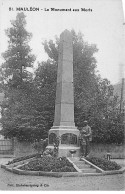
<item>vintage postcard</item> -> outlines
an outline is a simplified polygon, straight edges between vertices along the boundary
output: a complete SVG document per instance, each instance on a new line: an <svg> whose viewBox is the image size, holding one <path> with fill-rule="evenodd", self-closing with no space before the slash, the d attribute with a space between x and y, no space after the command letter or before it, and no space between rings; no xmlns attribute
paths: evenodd
<svg viewBox="0 0 125 194"><path fill-rule="evenodd" d="M0 190L5 191L67 191L94 191L98 190L103 191L112 190L118 191L125 190L125 144L124 139L125 117L125 24L122 0L23 0L19 1L13 0L0 0L0 111Z"/></svg>

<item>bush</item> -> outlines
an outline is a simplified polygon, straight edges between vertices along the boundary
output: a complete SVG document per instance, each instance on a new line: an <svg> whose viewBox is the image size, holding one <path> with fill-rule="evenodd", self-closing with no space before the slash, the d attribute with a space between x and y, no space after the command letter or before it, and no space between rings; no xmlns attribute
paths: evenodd
<svg viewBox="0 0 125 194"><path fill-rule="evenodd" d="M33 143L33 148L39 153L43 153L45 150L48 144L48 138L44 139L45 140L42 139Z"/></svg>
<svg viewBox="0 0 125 194"><path fill-rule="evenodd" d="M29 162L29 163L24 165L19 168L23 170L37 171L58 172L76 172L75 168L73 166L73 164L72 164L68 161L66 157L61 157L57 158L45 156L44 156L41 158L35 159Z"/></svg>
<svg viewBox="0 0 125 194"><path fill-rule="evenodd" d="M93 125L92 128L92 141L95 143L110 143L123 144L125 139L124 138L124 125L119 123L114 123L107 119L103 120L96 120Z"/></svg>
<svg viewBox="0 0 125 194"><path fill-rule="evenodd" d="M8 162L7 165L15 163L21 161L35 157L38 158L36 157L40 157L40 154L36 153L38 154L34 154L30 155L17 158L13 159L13 160Z"/></svg>
<svg viewBox="0 0 125 194"><path fill-rule="evenodd" d="M97 166L105 171L116 170L118 170L122 167L115 162L112 162L105 159L94 157L87 157L86 159Z"/></svg>

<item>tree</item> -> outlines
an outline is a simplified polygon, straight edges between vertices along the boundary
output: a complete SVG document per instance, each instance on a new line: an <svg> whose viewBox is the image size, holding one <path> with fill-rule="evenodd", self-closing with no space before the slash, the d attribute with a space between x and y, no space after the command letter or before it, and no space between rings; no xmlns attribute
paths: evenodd
<svg viewBox="0 0 125 194"><path fill-rule="evenodd" d="M94 44L93 45L89 45L88 43L83 41L83 35L80 33L76 34L74 30L71 31L73 38L73 58L74 74L75 102L75 115L83 109L82 107L84 107L84 112L87 108L87 106L90 106L90 98L92 98L93 92L97 84L97 80L95 75L96 61L94 57L93 56L98 50ZM56 37L55 43L51 40L48 42L46 41L43 43L45 51L46 51L49 57L50 67L53 65L57 72L58 51L59 39L59 38ZM55 79L50 83L55 85L56 81L56 79ZM53 71L51 71L51 75L55 74L55 70ZM75 118L77 118L77 117L76 115ZM76 123L77 121L77 119L76 119ZM50 81L50 76L49 79Z"/></svg>
<svg viewBox="0 0 125 194"><path fill-rule="evenodd" d="M25 47L29 48L27 45L29 38L25 38L21 37L22 43L22 50L20 50L23 55L16 55L11 52L11 48L7 53L11 55L4 55L6 60L5 67L3 63L1 70L2 74L2 82L5 93L5 100L2 105L2 122L5 136L11 137L16 136L21 141L31 141L45 139L48 135L49 130L53 124L56 92L57 67L59 38L56 37L55 41L51 40L43 43L45 51L47 52L49 59L38 64L38 68L35 72L35 76L34 80L27 70L27 67L32 66L35 57L29 52L25 52ZM106 79L101 79L100 75L97 74L96 67L97 62L94 55L98 50L95 44L89 44L85 42L81 33L76 34L74 30L71 31L73 38L73 56L74 78L75 111L75 122L78 127L83 126L83 122L86 118L90 123L92 127L94 140L97 142L102 141L104 136L106 142L110 140L114 141L115 133L113 137L107 138L106 136L112 126L111 123L115 122L118 123L118 119L113 117L117 117L114 110L115 105L117 102L117 98L112 96L113 88L109 81ZM16 52L16 44L18 46L15 41L13 45L12 37L10 36L9 46L13 46L14 47ZM27 62L24 66L21 61ZM18 56L24 56L23 60ZM15 77L15 70L18 72ZM18 37L16 33L14 37ZM18 17L23 17L23 14ZM16 23L16 20L11 24ZM10 62L13 58L13 63ZM25 32L24 35L29 34ZM14 30L8 30L9 32ZM19 42L18 38L16 42ZM29 57L27 57L26 53L27 53ZM21 63L23 67L20 67ZM24 20L22 20L25 25Z"/></svg>
<svg viewBox="0 0 125 194"><path fill-rule="evenodd" d="M2 65L0 69L1 75L0 79L2 87L2 89L5 95L5 98L2 104L2 117L1 121L3 126L3 132L5 136L15 136L20 133L22 124L25 125L24 122L24 118L28 117L27 122L30 116L31 118L31 112L33 112L30 107L32 102L30 96L32 93L32 89L33 89L32 85L33 79L32 74L28 71L28 67L32 67L35 60L35 55L31 54L31 50L28 44L32 36L31 33L27 32L26 28L26 22L24 13L18 13L16 17L16 20L11 21L11 23L12 27L8 28L5 32L8 37L8 50L3 53L2 55L5 61Z"/></svg>
<svg viewBox="0 0 125 194"><path fill-rule="evenodd" d="M83 126L83 122L86 118L90 122L94 135L94 139L98 141L102 141L104 136L102 132L104 129L105 137L108 132L105 123L107 123L108 128L110 131L111 125L116 119L118 123L118 121L116 113L114 108L117 103L117 97L113 95L113 87L107 79L102 79L100 75L96 72L96 64L97 62L94 55L98 50L95 44L91 44L91 45L84 41L83 36L81 33L76 34L74 30L71 31L73 38L73 56L74 78L74 83L75 105L75 121L76 125L80 127ZM55 96L56 86L55 88L56 82L57 69L58 57L58 51L59 39L60 38L56 37L55 41L51 40L47 42L46 40L43 44L46 51L50 59L46 62L42 63L37 70L36 77L36 85L40 88L41 93L47 94L49 91L49 95L52 100L50 106L50 99L43 100L43 103L47 105L50 110L54 110ZM54 111L52 111L52 119L54 116ZM100 135L101 140L99 138L95 138ZM104 141L107 142L107 138L105 138ZM45 93L43 91L43 85L44 89ZM52 87L52 90L48 89Z"/></svg>
<svg viewBox="0 0 125 194"><path fill-rule="evenodd" d="M113 88L110 83L107 79L101 79L100 75L97 74L96 65L97 62L94 56L94 55L98 50L95 44L91 44L91 45L84 41L83 36L81 33L76 34L74 30L71 31L73 38L73 58L74 76L74 80L75 108L75 122L79 125L83 123L81 121L88 118L96 115L104 117L107 113L108 110L107 105L111 100L110 97L112 96ZM57 68L58 52L58 48L59 40L56 36L55 44L51 39L48 43L46 40L43 44L46 51L49 57L50 63L51 61L50 66L52 66L51 63ZM52 76L54 72L51 71ZM49 79L50 81L50 77L49 75ZM54 81L56 82L56 78Z"/></svg>
<svg viewBox="0 0 125 194"><path fill-rule="evenodd" d="M9 49L2 54L4 55L2 55L5 61L2 65L1 69L2 75L2 81L4 81L4 85L6 83L9 87L10 85L14 88L17 88L21 86L25 81L30 80L31 72L30 74L26 67L32 67L33 63L34 63L35 59L34 55L31 54L31 50L28 44L31 38L31 33L27 32L25 28L26 24L25 16L24 13L18 13L16 17L16 20L11 21L12 27L6 30L5 32L9 39L8 44L9 42L8 48Z"/></svg>

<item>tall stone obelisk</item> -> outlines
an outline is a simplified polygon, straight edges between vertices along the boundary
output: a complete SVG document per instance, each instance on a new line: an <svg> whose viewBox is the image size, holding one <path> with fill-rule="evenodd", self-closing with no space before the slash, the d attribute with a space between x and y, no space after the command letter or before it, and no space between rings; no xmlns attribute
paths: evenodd
<svg viewBox="0 0 125 194"><path fill-rule="evenodd" d="M67 30L65 30L60 36L59 52L58 57L58 62L57 83L56 93L55 110L55 114L53 127L49 130L49 148L53 148L53 144L55 136L60 138L59 151L59 156L70 156L70 150L75 150L76 152L76 157L77 155L78 157L80 148L79 149L78 142L79 130L75 127L74 118L74 97L73 76L73 48L72 37L71 33Z"/></svg>

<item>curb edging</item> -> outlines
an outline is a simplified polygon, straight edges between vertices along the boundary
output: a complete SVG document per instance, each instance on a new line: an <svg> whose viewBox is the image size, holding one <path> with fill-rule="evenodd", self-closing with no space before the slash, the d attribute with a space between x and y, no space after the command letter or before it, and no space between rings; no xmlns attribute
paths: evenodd
<svg viewBox="0 0 125 194"><path fill-rule="evenodd" d="M13 167L15 168L10 168L6 165L2 164L1 167L2 168L10 172L12 172L19 175L25 175L40 176L46 176L59 178L60 177L77 177L92 176L103 176L108 175L119 174L123 174L121 173L125 172L125 167L121 168L120 170L110 171L104 171L101 173L90 173L74 172L53 172L37 171L27 171L21 170L17 168Z"/></svg>
<svg viewBox="0 0 125 194"><path fill-rule="evenodd" d="M106 172L104 170L95 165L84 158L81 158L81 160L88 164L92 167L96 169L97 172L101 173Z"/></svg>

